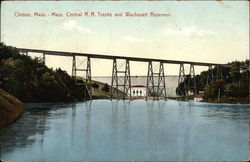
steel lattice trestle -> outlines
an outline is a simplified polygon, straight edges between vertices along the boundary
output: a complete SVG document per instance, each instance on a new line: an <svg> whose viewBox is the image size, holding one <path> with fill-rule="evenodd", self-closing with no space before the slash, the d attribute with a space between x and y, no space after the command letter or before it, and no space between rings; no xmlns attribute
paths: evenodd
<svg viewBox="0 0 250 162"><path fill-rule="evenodd" d="M117 65L118 65L117 59L114 59L113 62L113 66L111 84L111 98L124 99L125 99L128 94L129 99L131 99L131 86L130 69L129 60L125 60L125 67L124 68L126 69L123 69L123 63L119 64L121 69L119 69ZM120 60L123 61L124 61L124 60Z"/></svg>
<svg viewBox="0 0 250 162"><path fill-rule="evenodd" d="M157 99L158 101L158 97L164 95L163 96L163 97L166 101L166 92L165 77L164 70L164 66L162 62L160 62L159 72L158 81L157 94L160 94L158 95L160 96L157 95Z"/></svg>
<svg viewBox="0 0 250 162"><path fill-rule="evenodd" d="M226 67L230 67L230 65L213 63L195 62L189 61L185 61L169 60L161 59L147 58L131 57L119 56L115 56L100 54L81 53L72 52L56 51L44 50L32 49L20 48L16 48L20 51L18 52L27 52L40 53L44 53L47 55L68 56L66 57L79 56L88 57L92 58L101 59L109 59L111 60L116 59L120 59L132 61L147 62L151 61L155 62L159 62L171 64L193 64L199 66L219 65L222 66Z"/></svg>
<svg viewBox="0 0 250 162"><path fill-rule="evenodd" d="M222 66L216 65L214 69L213 70L213 65L210 65L207 72L207 79L206 88L208 88L211 83L216 80L223 79L223 75L221 67ZM216 73L216 75L213 74Z"/></svg>
<svg viewBox="0 0 250 162"><path fill-rule="evenodd" d="M46 57L46 55L47 54L43 53L43 57L42 58L45 65L45 63L46 59L45 61Z"/></svg>
<svg viewBox="0 0 250 162"><path fill-rule="evenodd" d="M72 61L72 76L75 80L76 82L76 60L75 56L73 56Z"/></svg>
<svg viewBox="0 0 250 162"><path fill-rule="evenodd" d="M146 101L152 92L153 94L154 92L154 82L153 78L154 80L153 75L152 61L151 61L149 62L148 63L148 71L147 78L146 93ZM152 86L149 85L151 82Z"/></svg>
<svg viewBox="0 0 250 162"><path fill-rule="evenodd" d="M214 79L213 66L211 65L208 66L207 77L206 87L207 89L210 84Z"/></svg>
<svg viewBox="0 0 250 162"><path fill-rule="evenodd" d="M187 97L189 95L196 95L197 93L196 83L195 76L195 69L193 64L190 64L189 75L187 76L185 75L185 71L184 64L180 64L179 73L178 85L180 86L181 83L183 83L183 91L181 87L177 89L179 90L178 95L181 97ZM194 93L192 94L188 93L190 92Z"/></svg>
<svg viewBox="0 0 250 162"><path fill-rule="evenodd" d="M147 90L147 94L146 99L153 93L158 100L160 94L166 97L165 77L164 72L163 64L179 64L180 66L178 83L184 82L183 92L178 94L181 94L181 96L185 96L187 94L187 90L194 89L194 94L196 91L196 86L195 79L194 66L208 66L207 79L206 87L208 87L211 82L218 79L222 79L223 77L222 71L221 67L231 67L231 65L224 64L210 63L199 62L185 61L171 60L148 58L131 57L119 56L115 56L98 54L82 53L69 52L59 51L54 51L33 49L17 48L20 53L28 55L29 52L34 53L41 53L44 64L45 62L45 56L48 55L60 56L73 57L72 68L72 75L77 83L76 72L78 71L82 71L86 72L85 79L86 90L86 94L88 93L91 99L91 73L90 58L99 59L106 59L113 60L112 84L111 93L113 98L115 92L114 88L123 87L122 93L123 92L122 98L125 98L126 94L130 94L131 98L131 87L129 62L131 61L144 62L148 62ZM77 69L76 64L76 57L83 57L87 58L87 65L86 69ZM184 68L184 64L190 64L190 72L189 70L190 77L187 85L184 81L186 78ZM119 71L117 68L117 60L126 60L125 70ZM159 69L159 73L154 73L153 69L152 62L160 63ZM120 86L118 73L124 75L123 83ZM156 77L158 77L158 84L154 83ZM122 94L117 92L116 91L116 95L119 99L118 94ZM213 69L214 66L218 69Z"/></svg>
<svg viewBox="0 0 250 162"><path fill-rule="evenodd" d="M194 65L192 64L190 64L189 78L188 81L187 90L191 92L192 90L194 96L195 94L196 96L197 91L196 87L195 72Z"/></svg>
<svg viewBox="0 0 250 162"><path fill-rule="evenodd" d="M146 89L147 93L146 95L146 99L147 101L148 97L152 96L155 101L155 99L156 98L158 101L160 97L166 99L166 90L165 81L164 66L162 62L159 63L159 71L155 72L154 71L153 65L152 61L149 61L148 63L148 67L147 84ZM155 82L155 77L157 80L157 85ZM156 70L158 70L157 68Z"/></svg>
<svg viewBox="0 0 250 162"><path fill-rule="evenodd" d="M179 93L179 96L183 97L186 96L187 90L187 89L185 81L186 78L185 73L184 64L180 64L179 73L178 85L180 85L180 83L183 83L184 85L184 91L183 91L180 89L178 89Z"/></svg>
<svg viewBox="0 0 250 162"><path fill-rule="evenodd" d="M87 57L86 61L85 59L86 67L84 68L84 65L81 65L83 68L79 68L79 70L76 66L76 56L73 56L72 65L72 76L74 79L76 84L82 86L80 85L85 85L84 94L85 98L87 96L89 96L89 99L92 99L91 81L91 68L90 57ZM84 72L83 77L84 81L79 82L77 76L77 71L79 71Z"/></svg>
<svg viewBox="0 0 250 162"><path fill-rule="evenodd" d="M86 74L86 78L85 79L86 83L85 94L87 92L89 95L90 99L92 99L92 91L91 76L91 66L90 57L87 57L87 65Z"/></svg>
<svg viewBox="0 0 250 162"><path fill-rule="evenodd" d="M216 67L217 71L216 70L217 75L216 73L216 78L217 80L222 79L223 79L223 75L222 71L221 66L217 65Z"/></svg>

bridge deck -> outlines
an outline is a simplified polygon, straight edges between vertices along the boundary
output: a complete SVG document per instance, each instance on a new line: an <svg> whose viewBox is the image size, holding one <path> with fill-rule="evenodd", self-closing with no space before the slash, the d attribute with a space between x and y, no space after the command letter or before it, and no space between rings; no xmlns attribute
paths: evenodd
<svg viewBox="0 0 250 162"><path fill-rule="evenodd" d="M153 61L154 62L159 62L171 64L191 64L201 66L207 66L212 65L217 66L215 65L224 66L229 66L226 64L211 63L199 62L186 61L168 60L163 59L145 58L133 57L119 56L105 55L99 54L81 53L72 52L54 51L44 50L32 49L20 48L16 48L20 51L18 52L27 52L42 53L46 55L66 56L70 57L77 56L83 56L92 58L103 59L125 59L130 61L147 62Z"/></svg>

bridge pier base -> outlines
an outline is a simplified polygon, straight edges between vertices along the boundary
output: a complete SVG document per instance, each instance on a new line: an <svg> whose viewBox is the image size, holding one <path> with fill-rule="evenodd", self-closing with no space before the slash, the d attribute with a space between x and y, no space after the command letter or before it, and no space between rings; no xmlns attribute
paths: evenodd
<svg viewBox="0 0 250 162"><path fill-rule="evenodd" d="M163 97L166 101L166 88L165 81L164 66L162 62L159 63L159 68L155 70L160 70L156 72L154 72L154 69L152 61L149 61L148 64L148 73L147 77L146 94L146 101L150 95L154 99L159 100L160 97ZM157 83L155 83L155 78L157 79Z"/></svg>
<svg viewBox="0 0 250 162"><path fill-rule="evenodd" d="M114 97L118 99L125 99L128 94L129 99L131 99L131 84L130 71L130 67L129 60L121 60L119 58L119 61L123 61L122 63L118 63L118 59L113 59L112 77L111 82L111 98L113 99ZM121 92L118 91L120 90ZM125 61L125 63L123 62Z"/></svg>

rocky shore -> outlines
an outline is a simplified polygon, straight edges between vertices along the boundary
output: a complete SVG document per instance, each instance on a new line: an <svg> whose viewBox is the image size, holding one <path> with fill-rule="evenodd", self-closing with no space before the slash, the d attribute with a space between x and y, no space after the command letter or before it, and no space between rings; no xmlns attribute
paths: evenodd
<svg viewBox="0 0 250 162"><path fill-rule="evenodd" d="M8 125L13 122L20 117L23 112L24 108L24 104L16 98L5 91L1 89L0 90L0 129Z"/></svg>

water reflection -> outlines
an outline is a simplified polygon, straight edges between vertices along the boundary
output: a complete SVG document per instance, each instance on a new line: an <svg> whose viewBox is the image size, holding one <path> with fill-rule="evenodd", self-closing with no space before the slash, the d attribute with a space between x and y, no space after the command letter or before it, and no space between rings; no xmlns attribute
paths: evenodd
<svg viewBox="0 0 250 162"><path fill-rule="evenodd" d="M71 132L70 130L71 134L71 148L73 148L73 144L75 143L74 139L75 135L75 125L76 111L76 103L73 103L71 107L72 107L72 108L71 112L72 110L71 117L72 117L71 120Z"/></svg>
<svg viewBox="0 0 250 162"><path fill-rule="evenodd" d="M250 112L249 107L241 106L235 107L222 105L208 104L204 104L188 102L164 101L152 101L136 100L132 101L114 100L96 100L92 101L72 103L68 104L34 104L28 105L24 114L18 121L0 132L3 158L12 161L30 161L34 160L47 161L84 161L88 160L95 161L123 161L138 160L159 161L166 160L170 161L217 160L247 160L250 147L248 140L250 132L249 133Z"/></svg>
<svg viewBox="0 0 250 162"><path fill-rule="evenodd" d="M49 129L49 125L46 122L46 117L50 116L49 109L45 109L44 111L39 111L35 108L29 110L24 113L20 120L18 120L15 124L15 126L11 125L5 129L2 130L0 136L1 134L0 142L3 149L2 148L2 153L7 152L13 151L13 149L20 147L22 148L23 146L30 145L37 139L33 138L29 138L35 134L39 134L43 136L44 132L44 131ZM27 116L31 116L33 117L28 119L30 120L26 120ZM43 139L40 139L42 144ZM7 141L9 142L4 142Z"/></svg>
<svg viewBox="0 0 250 162"><path fill-rule="evenodd" d="M250 106L248 105L243 105L223 104L212 104L206 103L188 102L178 102L179 110L180 108L180 113L189 114L193 114L195 110L196 114L193 115L200 115L206 117L206 116L209 117L227 118L237 120L241 120L250 119Z"/></svg>
<svg viewBox="0 0 250 162"><path fill-rule="evenodd" d="M6 154L4 153L12 152L21 148L28 147L37 142L41 144L39 146L41 151L43 148L44 136L44 132L49 130L51 125L50 126L51 122L47 122L48 119L62 116L66 114L66 112L57 114L58 113L51 113L52 109L56 111L57 109L66 108L75 105L74 103L72 104L66 104L61 105L55 104L46 104L40 103L42 104L26 104L25 107L25 112L17 122L1 130L0 134L1 154Z"/></svg>
<svg viewBox="0 0 250 162"><path fill-rule="evenodd" d="M92 150L91 147L91 142L90 144L91 140L91 107L92 101L89 101L84 104L86 105L85 108L86 109L85 116L84 124L85 126L85 136L83 136L85 145L86 151L87 154L84 156L88 157L88 155L90 155Z"/></svg>
<svg viewBox="0 0 250 162"><path fill-rule="evenodd" d="M129 126L130 124L130 105L131 101L113 100L111 103L111 117L110 122L111 126L110 139L113 139L109 142L113 143L109 146L113 147L110 149L115 150L120 150L122 147L125 151L119 156L123 159L127 156L126 152L128 152L130 143L130 136L129 132L131 131ZM121 141L126 141L125 143Z"/></svg>

